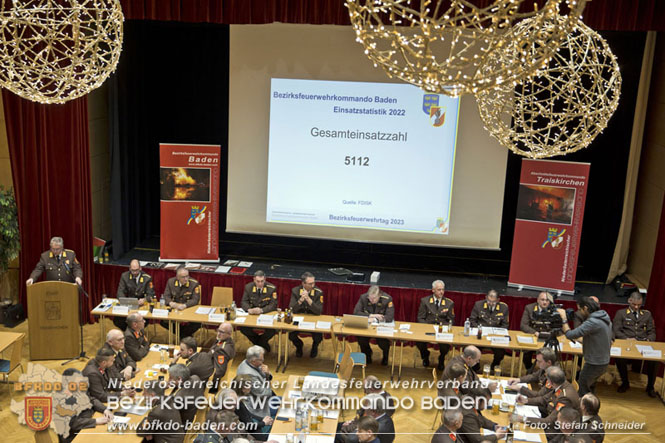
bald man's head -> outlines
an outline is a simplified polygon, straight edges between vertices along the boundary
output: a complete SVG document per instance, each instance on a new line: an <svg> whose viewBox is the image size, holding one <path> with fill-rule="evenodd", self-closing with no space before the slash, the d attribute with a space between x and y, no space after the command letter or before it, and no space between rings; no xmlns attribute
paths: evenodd
<svg viewBox="0 0 665 443"><path fill-rule="evenodd" d="M117 329L111 329L107 334L106 341L111 347L116 352L120 350L124 349L124 344L125 340L124 333Z"/></svg>

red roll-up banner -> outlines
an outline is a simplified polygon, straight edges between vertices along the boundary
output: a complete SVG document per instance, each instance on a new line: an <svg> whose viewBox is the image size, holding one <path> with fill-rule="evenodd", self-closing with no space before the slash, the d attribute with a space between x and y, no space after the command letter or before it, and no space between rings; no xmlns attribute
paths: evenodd
<svg viewBox="0 0 665 443"><path fill-rule="evenodd" d="M160 241L160 261L186 261L215 262L219 261L218 246L220 173L221 161L221 147L217 145L160 144L160 200L161 218Z"/></svg>
<svg viewBox="0 0 665 443"><path fill-rule="evenodd" d="M536 289L545 289L570 294L574 293L575 279L588 181L590 164L573 162L523 159L522 166L509 279L509 286L513 286Z"/></svg>

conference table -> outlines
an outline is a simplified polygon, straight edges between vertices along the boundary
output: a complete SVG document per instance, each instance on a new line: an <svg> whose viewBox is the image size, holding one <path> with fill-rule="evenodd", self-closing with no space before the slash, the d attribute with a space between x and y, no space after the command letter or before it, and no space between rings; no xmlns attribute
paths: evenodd
<svg viewBox="0 0 665 443"><path fill-rule="evenodd" d="M274 312L261 315L238 315L236 319L230 322L235 327L245 327L276 330L277 346L277 362L276 371L285 372L289 361L290 349L289 332L330 334L333 338L333 349L337 349L336 337L363 337L388 339L392 345L391 380L395 377L400 381L403 367L404 347L410 343L423 342L433 344L444 343L451 344L453 356L456 349L471 345L481 348L501 348L512 351L510 375L514 377L516 369L518 378L522 374L521 353L536 350L544 346L544 342L539 340L533 335L518 331L499 328L483 328L484 335L479 339L476 333L477 329L472 327L469 335L464 335L464 328L459 326L444 326L442 332L437 331L438 326L430 324L397 321L393 323L372 325L367 328L354 328L344 326L342 317L327 315L295 315L293 324L277 320ZM148 311L144 318L166 320L169 324L169 344L173 343L171 338L179 337L180 324L184 322L197 322L207 325L215 325L221 323L219 317L214 315L221 311L218 307L198 305L179 311L170 311L167 317L156 317ZM633 340L617 339L612 343L612 357L665 363L665 342L637 342ZM570 341L562 335L558 337L559 351L563 354L572 356L571 379L575 379L578 368L578 362L582 355L582 344ZM111 310L103 312L93 309L90 313L101 317L128 314L113 314ZM195 312L206 308L214 310L213 315ZM661 383L661 397L665 398L665 383ZM643 352L642 346L650 347L651 351Z"/></svg>

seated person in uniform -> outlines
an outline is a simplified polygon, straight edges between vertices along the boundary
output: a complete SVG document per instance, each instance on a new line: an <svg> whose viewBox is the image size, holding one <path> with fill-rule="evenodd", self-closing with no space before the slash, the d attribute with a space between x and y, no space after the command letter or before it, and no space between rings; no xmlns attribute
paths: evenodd
<svg viewBox="0 0 665 443"><path fill-rule="evenodd" d="M453 301L444 297L445 289L444 281L437 280L432 283L432 295L422 298L420 304L417 317L419 323L453 325L455 318ZM422 360L423 366L429 367L429 356L428 343L421 342L417 342L416 345L420 352ZM445 357L451 346L445 343L438 343L440 351L437 368L439 370L443 370L445 363Z"/></svg>
<svg viewBox="0 0 665 443"><path fill-rule="evenodd" d="M125 335L121 330L113 329L107 333L106 342L102 347L110 350L115 353L116 358L115 358L113 367L111 369L111 375L123 380L130 380L136 371L136 363L126 351L125 348Z"/></svg>
<svg viewBox="0 0 665 443"><path fill-rule="evenodd" d="M213 385L209 391L211 393L217 392L219 380L224 377L226 373L231 360L235 357L235 344L232 336L233 332L233 328L230 322L224 322L218 326L216 336L216 341L211 348L209 352L214 366Z"/></svg>
<svg viewBox="0 0 665 443"><path fill-rule="evenodd" d="M191 375L196 375L205 384L214 371L214 367L211 353L201 353L197 351L197 345L196 340L192 337L186 337L180 340L180 349L176 351L174 356L170 363L172 365L176 364L179 359L183 359L185 365L189 370Z"/></svg>
<svg viewBox="0 0 665 443"><path fill-rule="evenodd" d="M485 300L480 300L475 303L469 319L471 327L482 327L503 328L507 329L509 326L509 309L507 304L500 302L498 292L492 288L487 294ZM505 348L489 348L494 355L491 367L491 373L493 376L495 367L500 366L506 352ZM480 367L478 362L478 366L473 369L480 372Z"/></svg>
<svg viewBox="0 0 665 443"><path fill-rule="evenodd" d="M599 416L600 404L600 400L592 393L586 393L580 400L580 412L582 417L581 420L583 428L582 432L587 434L593 443L602 443L604 439L605 433L603 421Z"/></svg>
<svg viewBox="0 0 665 443"><path fill-rule="evenodd" d="M548 292L540 292L535 303L528 304L524 309L520 324L521 331L529 334L533 334L540 339L546 339L551 335L552 327L552 323L548 317L544 313L550 306L553 301L553 297ZM529 372L533 366L532 361L535 351L527 351L523 353L523 363Z"/></svg>
<svg viewBox="0 0 665 443"><path fill-rule="evenodd" d="M359 419L356 433L359 443L381 443L377 435L379 429L379 425L378 421L374 418L369 416L364 416Z"/></svg>
<svg viewBox="0 0 665 443"><path fill-rule="evenodd" d="M130 263L128 271L124 272L121 276L117 290L116 297L134 298L138 299L138 305L141 306L156 299L151 276L143 272L140 265L139 260L133 259ZM113 320L114 325L120 329L125 328L125 322L123 317L115 316Z"/></svg>
<svg viewBox="0 0 665 443"><path fill-rule="evenodd" d="M277 293L274 285L266 281L265 274L262 270L257 270L254 275L253 281L249 283L245 286L241 303L241 308L252 315L258 315L269 312L276 311L278 306ZM277 332L275 329L268 329L262 330L250 327L240 327L240 332L244 335L255 345L261 346L268 354L271 349L269 341Z"/></svg>
<svg viewBox="0 0 665 443"><path fill-rule="evenodd" d="M123 389L121 380L109 375L108 370L113 367L114 362L116 355L114 351L104 347L99 350L94 358L89 360L82 372L83 376L88 378L88 394L91 398L95 398L103 403L107 403L110 397L118 397L123 396L134 397L135 393L135 389Z"/></svg>
<svg viewBox="0 0 665 443"><path fill-rule="evenodd" d="M189 277L189 272L184 265L179 265L176 270L176 276L169 279L167 283L163 298L164 304L174 310L180 311L190 307L200 304L201 287L198 281ZM201 327L201 323L191 322L182 322L180 325L180 337L192 336ZM168 329L168 322L163 321L161 325Z"/></svg>
<svg viewBox="0 0 665 443"><path fill-rule="evenodd" d="M393 397L384 389L383 384L376 376L370 375L365 378L363 385L364 387L364 395L375 394L380 395L386 399L386 405L385 409L388 416L392 417L395 411L397 400ZM364 414L364 410L362 407L357 410L355 418L338 424L338 428L337 432L352 434L357 429L358 421Z"/></svg>
<svg viewBox="0 0 665 443"><path fill-rule="evenodd" d="M463 420L463 415L460 408L448 409L442 412L443 419L443 423L436 431L432 438L431 443L453 443L457 441L459 437L456 432L461 428ZM459 441L462 441L461 437Z"/></svg>
<svg viewBox="0 0 665 443"><path fill-rule="evenodd" d="M640 342L656 340L656 333L653 318L650 311L642 309L643 297L639 292L633 292L628 299L629 307L616 312L613 322L613 334L615 339L626 339ZM626 392L630 387L627 366L630 364L633 368L638 367L643 363L639 360L631 360L623 358L616 358L615 360L618 371L621 377L622 383L616 391L621 393ZM656 398L657 394L654 389L658 361L643 361L647 372L647 381L646 392L651 398Z"/></svg>
<svg viewBox="0 0 665 443"><path fill-rule="evenodd" d="M300 314L321 315L323 308L323 291L315 286L315 278L313 274L306 272L301 275L302 284L293 288L289 308L296 314ZM293 331L288 334L289 340L296 346L296 357L303 357L303 343L297 331ZM311 332L313 342L310 354L310 358L315 358L318 354L318 347L323 338L323 333Z"/></svg>
<svg viewBox="0 0 665 443"><path fill-rule="evenodd" d="M129 356L136 362L140 361L148 354L150 347L150 343L146 337L145 330L145 321L141 314L136 312L128 315L126 320L127 324L127 328L124 333L125 339L124 347Z"/></svg>
<svg viewBox="0 0 665 443"><path fill-rule="evenodd" d="M375 434L381 443L392 443L395 439L395 429L393 419L386 413L387 403L388 399L378 394L370 394L365 396L363 402L368 407L364 410L363 417L373 417L378 423L378 430ZM338 432L335 437L335 442L358 443L358 435L355 431L351 433Z"/></svg>
<svg viewBox="0 0 665 443"><path fill-rule="evenodd" d="M558 365L556 354L551 348L546 347L539 349L536 353L536 362L537 370L524 375L519 378L511 378L508 382L508 386L517 390L517 383L527 383L538 387L533 390L527 387L521 387L518 392L530 398L541 397L551 390L551 386L547 386L546 372L547 368ZM528 402L526 404L533 404Z"/></svg>
<svg viewBox="0 0 665 443"><path fill-rule="evenodd" d="M158 381L152 381L144 384L144 396L147 404L152 407L147 416L140 423L136 432L138 436L144 437L144 441L148 441L158 443L180 443L184 442L185 430L181 428L183 424L180 413L174 405L171 396L165 398L164 389Z"/></svg>
<svg viewBox="0 0 665 443"><path fill-rule="evenodd" d="M369 288L367 293L361 295L354 309L353 315L369 316L369 318L379 322L393 322L394 318L394 308L391 296L380 290L379 286L374 285ZM361 350L366 356L368 365L372 363L372 351L369 337L359 337L357 339ZM376 338L376 341L383 354L381 365L388 365L390 345L390 340L383 338Z"/></svg>

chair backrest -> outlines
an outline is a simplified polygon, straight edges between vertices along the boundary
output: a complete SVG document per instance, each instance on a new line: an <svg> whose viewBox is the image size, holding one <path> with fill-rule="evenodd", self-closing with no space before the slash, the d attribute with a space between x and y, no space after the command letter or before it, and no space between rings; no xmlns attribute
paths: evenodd
<svg viewBox="0 0 665 443"><path fill-rule="evenodd" d="M211 306L229 306L233 301L233 288L227 287L213 287Z"/></svg>
<svg viewBox="0 0 665 443"><path fill-rule="evenodd" d="M576 391L579 391L579 385L577 381L576 380L572 380L572 383L571 383L573 387Z"/></svg>
<svg viewBox="0 0 665 443"><path fill-rule="evenodd" d="M335 360L335 362L337 361L338 349L339 343L337 338L337 334L340 333L343 325L341 323L337 323L333 322L331 326L331 333L333 348L333 352Z"/></svg>
<svg viewBox="0 0 665 443"><path fill-rule="evenodd" d="M351 356L352 351L349 342L346 342L345 347L344 353L341 360L339 367L339 378L345 381L349 381L351 377L354 365Z"/></svg>
<svg viewBox="0 0 665 443"><path fill-rule="evenodd" d="M436 368L432 368L432 374L434 385L435 386L436 386L438 382L437 371L436 373Z"/></svg>
<svg viewBox="0 0 665 443"><path fill-rule="evenodd" d="M22 333L20 337L14 342L11 354L10 361L10 368L9 373L14 369L20 364L21 360L24 340L26 334Z"/></svg>

